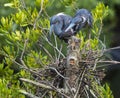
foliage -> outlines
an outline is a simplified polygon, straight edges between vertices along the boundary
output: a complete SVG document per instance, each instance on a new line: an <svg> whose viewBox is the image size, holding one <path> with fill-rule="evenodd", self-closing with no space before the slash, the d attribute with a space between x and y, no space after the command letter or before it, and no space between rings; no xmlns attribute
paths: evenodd
<svg viewBox="0 0 120 98"><path fill-rule="evenodd" d="M11 98L25 98L25 96L19 93L19 89L24 89L28 92L34 94L36 93L35 89L36 89L33 85L19 81L21 80L18 79L22 77L27 78L33 80L34 78L35 77L30 74L36 72L36 69L41 69L50 63L55 61L60 58L65 57L65 46L62 51L61 49L61 45L59 45L60 41L54 37L53 44L49 42L48 43L47 37L46 37L49 31L49 17L48 15L51 11L48 10L52 10L56 7L61 8L61 7L66 8L65 10L67 13L71 13L73 10L77 9L80 5L75 6L79 0L64 0L59 4L54 0L50 3L50 0L35 0L37 1L30 0L31 2L30 6L28 6L28 4L29 0L23 1L25 0L11 0L11 2L10 3L6 3L5 6L11 9L14 9L15 11L16 12L12 13L5 17L1 17L0 22L0 55L2 55L1 61L0 64L0 97ZM92 30L91 29L93 40L91 37L90 39L86 38L86 31L81 31L84 32L76 36L80 37L81 41L81 49L85 48L87 50L91 49L95 50L99 50L103 48L103 44L99 39L99 38L102 28L100 27L104 18L105 18L108 13L108 7L107 7L102 3L98 3L98 4L95 9L91 10L94 17L94 22ZM103 98L110 94L110 96L112 96L109 88L106 84L105 88L100 86L103 94L102 97ZM57 4L55 7L49 7L53 4ZM61 9L57 11L64 11L64 10L65 9ZM96 88L99 87L96 83ZM64 7L61 5L62 4L64 4ZM90 46L91 47L87 47L87 45ZM107 98L111 98L113 97L109 97ZM55 13L54 11L52 14Z"/></svg>

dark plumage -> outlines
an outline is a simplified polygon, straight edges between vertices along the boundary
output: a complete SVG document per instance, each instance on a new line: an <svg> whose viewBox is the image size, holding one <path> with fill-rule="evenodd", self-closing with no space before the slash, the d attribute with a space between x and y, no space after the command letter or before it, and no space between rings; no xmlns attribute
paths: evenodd
<svg viewBox="0 0 120 98"><path fill-rule="evenodd" d="M113 60L113 64L112 62L106 69L106 75L104 79L103 80L109 83L107 84L110 84L110 87L114 96L114 98L119 98L120 94L120 84L119 86L120 80L120 63L114 63L114 61L116 61L120 62L120 47L114 47L114 49L112 49L108 51L107 51L105 55L109 55L108 56L110 55L112 60ZM107 63L106 65L108 65Z"/></svg>
<svg viewBox="0 0 120 98"><path fill-rule="evenodd" d="M92 22L93 20L91 12L90 12L86 9L81 9L77 10L77 11L70 24L66 30L64 31L67 32L68 32L72 27L74 31L74 35L80 30L87 25L90 26L92 26Z"/></svg>
<svg viewBox="0 0 120 98"><path fill-rule="evenodd" d="M61 13L59 13L51 17L50 22L50 37L53 31L55 34L56 35L62 40L65 40L63 41L67 42L70 36L74 34L73 33L72 29L67 30L67 32L65 32L66 29L69 25L72 19L72 17L68 15Z"/></svg>

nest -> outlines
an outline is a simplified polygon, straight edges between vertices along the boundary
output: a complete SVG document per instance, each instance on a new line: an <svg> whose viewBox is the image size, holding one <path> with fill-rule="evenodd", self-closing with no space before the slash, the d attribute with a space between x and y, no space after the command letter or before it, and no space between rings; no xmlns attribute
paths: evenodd
<svg viewBox="0 0 120 98"><path fill-rule="evenodd" d="M105 75L104 72L104 70L98 69L96 69L96 65L99 63L97 61L100 54L101 53L91 50L89 50L84 52L80 50L80 39L76 38L77 37L72 37L69 41L68 49L67 50L67 56L64 58L60 59L60 60L46 66L45 68L37 70L34 74L33 76L35 81L32 81L21 78L21 80L25 81L26 82L32 82L32 84L37 85L35 95L41 98L48 97L46 98L51 98L52 95L52 98L88 98L89 95L89 98L99 97L99 92L97 89L96 85L99 86L101 85L101 81Z"/></svg>

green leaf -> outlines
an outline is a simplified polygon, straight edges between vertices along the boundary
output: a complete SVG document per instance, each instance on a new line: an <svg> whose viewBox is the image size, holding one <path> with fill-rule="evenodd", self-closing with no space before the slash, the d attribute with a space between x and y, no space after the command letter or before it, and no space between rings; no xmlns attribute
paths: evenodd
<svg viewBox="0 0 120 98"><path fill-rule="evenodd" d="M6 7L11 7L15 4L11 3L7 3L3 5Z"/></svg>

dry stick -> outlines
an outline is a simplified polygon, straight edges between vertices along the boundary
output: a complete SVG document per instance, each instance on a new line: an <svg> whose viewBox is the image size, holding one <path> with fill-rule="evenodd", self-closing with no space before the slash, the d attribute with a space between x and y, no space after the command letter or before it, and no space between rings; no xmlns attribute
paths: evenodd
<svg viewBox="0 0 120 98"><path fill-rule="evenodd" d="M19 92L31 98L41 98L34 95L23 90L19 90Z"/></svg>
<svg viewBox="0 0 120 98"><path fill-rule="evenodd" d="M87 88L90 92L94 97L94 98L98 98L93 92L91 89L89 89L88 85L84 86L86 87L86 90Z"/></svg>
<svg viewBox="0 0 120 98"><path fill-rule="evenodd" d="M31 83L39 87L45 88L46 89L53 90L59 93L67 98L71 98L69 97L63 93L59 91L61 90L59 89L58 89L50 84L48 85L41 83L33 81L28 79L22 78L19 79L25 82ZM49 85L50 85L50 86L49 87Z"/></svg>
<svg viewBox="0 0 120 98"><path fill-rule="evenodd" d="M57 39L56 40L56 35L53 33L54 36L55 46L56 47L58 48ZM56 50L55 52L56 56L55 54L56 60L59 60L57 56ZM61 50L60 51L61 53ZM60 54L60 53L59 52L59 54Z"/></svg>
<svg viewBox="0 0 120 98"><path fill-rule="evenodd" d="M54 86L50 84L51 86L54 90L62 95L67 98L71 98L70 97L60 91L60 89L58 89Z"/></svg>
<svg viewBox="0 0 120 98"><path fill-rule="evenodd" d="M44 38L47 43L48 41L48 44L54 48L54 49L58 51L58 53L60 53L63 57L64 58L65 58L64 54L57 48L59 47L56 47L51 43L50 42L47 38L43 37Z"/></svg>
<svg viewBox="0 0 120 98"><path fill-rule="evenodd" d="M99 29L98 33L99 37L102 31L103 24L102 21Z"/></svg>
<svg viewBox="0 0 120 98"><path fill-rule="evenodd" d="M39 13L38 13L38 17L35 19L35 21L33 25L32 23L28 23L33 26L34 29L36 28L36 24L38 20L43 9L39 11ZM25 9L25 10L29 15L32 18L31 15L28 11L26 6L24 0L21 0L21 4L22 4L23 9ZM48 28L43 28L44 27L38 26L43 31L43 30L49 30ZM42 5L41 7L43 6L43 4L41 4ZM44 1L44 0L43 0ZM42 2L41 2L42 3ZM29 20L28 20L29 21Z"/></svg>
<svg viewBox="0 0 120 98"><path fill-rule="evenodd" d="M21 80L25 82L31 83L39 87L40 87L52 90L52 88L50 86L37 82L27 79L23 78L18 78Z"/></svg>
<svg viewBox="0 0 120 98"><path fill-rule="evenodd" d="M5 57L9 58L12 62L20 66L20 68L26 69L27 70L37 75L38 76L40 76L40 74L39 74L35 71L34 71L31 69L27 67L25 66L27 65L23 65L17 62L9 56L6 54L5 53ZM21 57L23 56L24 52L22 52Z"/></svg>
<svg viewBox="0 0 120 98"><path fill-rule="evenodd" d="M56 62L57 60L57 53L56 49L54 49L55 59Z"/></svg>
<svg viewBox="0 0 120 98"><path fill-rule="evenodd" d="M40 47L44 48L43 49L48 55L52 60L53 62L54 60L52 56L48 50L43 46L40 44L39 43Z"/></svg>
<svg viewBox="0 0 120 98"><path fill-rule="evenodd" d="M84 69L81 75L82 75L80 79L80 84L79 82L78 88L75 94L74 98L78 98L77 97L79 93L80 88L82 83L82 79L83 80L86 69L86 67L84 67ZM87 59L88 59L90 54L88 54Z"/></svg>
<svg viewBox="0 0 120 98"><path fill-rule="evenodd" d="M105 52L116 49L120 49L120 46L116 47L115 47L104 50L104 52Z"/></svg>
<svg viewBox="0 0 120 98"><path fill-rule="evenodd" d="M60 58L61 54L59 52L58 57L58 61ZM60 50L61 52L63 47L61 43Z"/></svg>
<svg viewBox="0 0 120 98"><path fill-rule="evenodd" d="M39 18L42 11L43 10L44 10L45 14L49 17L46 13L44 9L41 9L40 10L38 16L35 20L34 24L30 23L29 24L33 26L34 30L35 29L37 21ZM20 1L22 5L23 9L25 9L25 10L29 15L31 18L32 18L30 13L28 11L25 3L24 0L20 0ZM38 26L42 31L45 30L50 30L48 28L44 28L40 26ZM41 8L43 8L43 2L44 0L41 2L42 7L41 5ZM29 21L28 19L27 21Z"/></svg>
<svg viewBox="0 0 120 98"><path fill-rule="evenodd" d="M18 65L22 68L27 68L27 67L17 62L13 59L11 58L6 54L5 53L5 57L9 58L11 61Z"/></svg>
<svg viewBox="0 0 120 98"><path fill-rule="evenodd" d="M85 87L84 86L84 90L87 96L87 98L91 98L89 96L89 92L87 91Z"/></svg>
<svg viewBox="0 0 120 98"><path fill-rule="evenodd" d="M45 95L49 92L47 91L40 97L38 98L45 98Z"/></svg>
<svg viewBox="0 0 120 98"><path fill-rule="evenodd" d="M16 64L20 66L20 68L22 68L38 76L40 76L40 74L35 71L34 71L31 69L20 64L14 60L10 58L11 60L12 61Z"/></svg>
<svg viewBox="0 0 120 98"><path fill-rule="evenodd" d="M84 67L84 69L82 73L81 79L80 80L80 84L78 85L78 89L74 97L74 98L78 98L77 97L79 93L79 91L81 87L82 81L84 77L85 73L87 67ZM87 56L86 60L90 58L89 57L91 54L91 52L89 52L89 54ZM89 63L88 61L87 63ZM90 44L90 43L89 42L89 44Z"/></svg>
<svg viewBox="0 0 120 98"><path fill-rule="evenodd" d="M26 6L24 0L20 0L23 8L26 9Z"/></svg>
<svg viewBox="0 0 120 98"><path fill-rule="evenodd" d="M35 71L34 71L27 67L22 65L23 64L21 64L17 62L13 59L11 58L6 54L5 56L11 60L11 61L20 66L20 68L26 69L27 70L37 75L37 76L41 75L39 74Z"/></svg>
<svg viewBox="0 0 120 98"><path fill-rule="evenodd" d="M118 61L113 61L115 60L111 61L97 61L97 63L107 63L116 64L120 64L120 62ZM81 60L83 61L79 61L82 62L94 64L94 61L89 61Z"/></svg>
<svg viewBox="0 0 120 98"><path fill-rule="evenodd" d="M27 38L25 41L23 50L21 54L20 60L23 66L26 67L27 67L24 62L23 59L23 58L25 51L28 40Z"/></svg>
<svg viewBox="0 0 120 98"><path fill-rule="evenodd" d="M57 41L55 33L53 33L55 42L56 47L58 47Z"/></svg>
<svg viewBox="0 0 120 98"><path fill-rule="evenodd" d="M82 73L82 75L80 79L80 84L79 82L78 88L75 94L74 98L78 98L77 97L79 93L80 88L81 86L84 75L85 71L86 71L86 67L85 67Z"/></svg>
<svg viewBox="0 0 120 98"><path fill-rule="evenodd" d="M70 88L70 84L65 80L66 85L68 88L71 94L71 96L74 96L74 94L71 87Z"/></svg>
<svg viewBox="0 0 120 98"><path fill-rule="evenodd" d="M105 65L101 64L103 65L97 66L97 68L104 68L112 65L110 64L103 64Z"/></svg>
<svg viewBox="0 0 120 98"><path fill-rule="evenodd" d="M45 14L49 19L50 17L46 11L47 10L43 9Z"/></svg>
<svg viewBox="0 0 120 98"><path fill-rule="evenodd" d="M94 63L93 72L95 70L97 65L98 59L99 58L97 58Z"/></svg>
<svg viewBox="0 0 120 98"><path fill-rule="evenodd" d="M67 77L65 77L57 71L58 70L53 67L47 67L48 69L52 69L53 70L60 76L64 79L70 79Z"/></svg>
<svg viewBox="0 0 120 98"><path fill-rule="evenodd" d="M35 20L33 27L34 30L36 28L36 24L38 20L43 9L43 4L44 0L41 0L41 7L37 17Z"/></svg>

